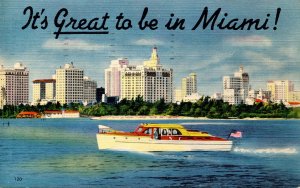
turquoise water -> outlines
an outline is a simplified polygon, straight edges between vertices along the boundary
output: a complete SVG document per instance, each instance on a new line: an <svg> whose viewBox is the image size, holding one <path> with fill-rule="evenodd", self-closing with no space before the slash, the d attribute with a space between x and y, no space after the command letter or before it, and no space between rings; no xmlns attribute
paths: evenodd
<svg viewBox="0 0 300 188"><path fill-rule="evenodd" d="M98 151L95 135L99 124L108 125L116 129L127 131L131 131L140 123L146 121L112 121L81 119L64 119L60 120L54 119L43 121L39 119L33 119L21 120L15 119L10 121L10 127L0 125L0 187L118 187L176 187L180 186L188 187L300 187L300 137L300 120L266 120L262 121L232 120L164 120L148 121L146 122L181 123L189 128L207 131L217 136L226 137L232 129L244 131L244 137L235 141L234 151L228 152L168 152L142 153L111 151Z"/></svg>

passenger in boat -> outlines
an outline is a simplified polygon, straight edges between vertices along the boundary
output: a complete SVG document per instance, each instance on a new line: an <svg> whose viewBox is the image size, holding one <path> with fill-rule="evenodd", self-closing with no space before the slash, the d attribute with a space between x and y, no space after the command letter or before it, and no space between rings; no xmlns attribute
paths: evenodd
<svg viewBox="0 0 300 188"><path fill-rule="evenodd" d="M154 128L154 139L160 139L159 129L158 128Z"/></svg>
<svg viewBox="0 0 300 188"><path fill-rule="evenodd" d="M145 134L151 135L152 133L152 129L147 129L144 131L144 135Z"/></svg>
<svg viewBox="0 0 300 188"><path fill-rule="evenodd" d="M173 135L177 135L177 130L175 129L173 129L172 132Z"/></svg>
<svg viewBox="0 0 300 188"><path fill-rule="evenodd" d="M176 129L172 129L172 135L182 135L180 131Z"/></svg>
<svg viewBox="0 0 300 188"><path fill-rule="evenodd" d="M167 131L168 130L164 129L163 128L162 135L167 135Z"/></svg>

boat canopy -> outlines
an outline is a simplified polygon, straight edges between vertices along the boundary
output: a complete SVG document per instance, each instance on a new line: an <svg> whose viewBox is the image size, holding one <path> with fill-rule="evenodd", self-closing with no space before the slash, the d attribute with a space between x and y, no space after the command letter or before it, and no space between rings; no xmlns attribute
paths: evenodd
<svg viewBox="0 0 300 188"><path fill-rule="evenodd" d="M112 129L110 127L103 125L98 125L98 128L101 129Z"/></svg>

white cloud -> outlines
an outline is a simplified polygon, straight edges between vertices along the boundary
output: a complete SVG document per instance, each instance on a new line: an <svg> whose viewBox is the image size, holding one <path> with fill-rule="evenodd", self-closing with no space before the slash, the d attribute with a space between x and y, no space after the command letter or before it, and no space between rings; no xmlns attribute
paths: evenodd
<svg viewBox="0 0 300 188"><path fill-rule="evenodd" d="M272 40L269 38L264 36L256 35L252 35L250 36L242 36L232 37L227 39L226 42L233 46L242 47L268 47L272 46Z"/></svg>
<svg viewBox="0 0 300 188"><path fill-rule="evenodd" d="M71 39L66 40L52 39L48 39L43 45L44 48L49 49L61 49L80 50L88 50L86 51L99 50L105 48L109 47L108 46L102 45L97 44L88 42L84 40L76 39L69 40Z"/></svg>
<svg viewBox="0 0 300 188"><path fill-rule="evenodd" d="M292 59L295 58L297 58L299 54L298 53L298 49L295 47L282 47L278 49L279 54L280 54Z"/></svg>
<svg viewBox="0 0 300 188"><path fill-rule="evenodd" d="M208 60L210 64L216 64L224 60L233 56L233 53L218 53L214 55Z"/></svg>
<svg viewBox="0 0 300 188"><path fill-rule="evenodd" d="M132 42L136 45L140 45L149 46L161 45L165 44L161 41L156 39L139 39L139 40Z"/></svg>
<svg viewBox="0 0 300 188"><path fill-rule="evenodd" d="M5 63L5 59L4 58L0 56L0 65L4 65Z"/></svg>
<svg viewBox="0 0 300 188"><path fill-rule="evenodd" d="M284 63L285 62L283 62L273 59L265 54L251 51L246 51L244 54L246 58L250 60L250 62L256 63L258 69L264 69L262 68L269 69L279 69L283 67ZM264 67L265 66L267 67Z"/></svg>
<svg viewBox="0 0 300 188"><path fill-rule="evenodd" d="M226 60L227 59L232 57L234 53L232 52L222 52L224 53L219 53L213 54L207 58L208 59L203 60L196 65L199 65L200 66L199 69L202 69L210 65L215 64L213 65L217 64L218 64ZM186 68L188 67L184 67L182 68ZM186 66L185 64L184 66ZM219 65L215 65L217 66Z"/></svg>

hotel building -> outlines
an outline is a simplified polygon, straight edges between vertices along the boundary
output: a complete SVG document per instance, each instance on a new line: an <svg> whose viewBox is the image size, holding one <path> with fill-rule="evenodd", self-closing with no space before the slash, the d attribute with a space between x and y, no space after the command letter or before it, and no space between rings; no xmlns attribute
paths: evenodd
<svg viewBox="0 0 300 188"><path fill-rule="evenodd" d="M230 104L238 104L245 103L247 96L248 98L249 84L249 77L248 73L244 72L244 70L242 66L241 66L239 70L240 71L235 72L233 76L224 76L223 79L223 98L224 102L228 102Z"/></svg>
<svg viewBox="0 0 300 188"><path fill-rule="evenodd" d="M126 65L127 67L129 63L127 59L118 59L116 60L112 60L109 68L105 69L105 92L106 96L120 96L121 94L121 71Z"/></svg>
<svg viewBox="0 0 300 188"><path fill-rule="evenodd" d="M151 59L144 61L144 65L132 66L127 65L122 69L121 74L121 99L125 98L130 99L135 98L139 95L143 97L144 100L150 102L154 102L159 100L163 98L167 102L172 102L173 95L172 91L173 87L173 69L164 69L160 63L160 60L157 53L157 49L155 46L152 51Z"/></svg>
<svg viewBox="0 0 300 188"><path fill-rule="evenodd" d="M271 91L271 100L275 102L287 102L289 101L289 97L291 97L291 95L290 93L294 91L294 85L291 81L287 80L272 80L267 82L267 90Z"/></svg>
<svg viewBox="0 0 300 188"><path fill-rule="evenodd" d="M61 68L56 69L56 100L62 104L74 102L82 102L84 98L84 81L83 76L84 78L84 73L83 69L78 68L74 67L73 63L69 63L71 64L65 64L64 67L59 67Z"/></svg>
<svg viewBox="0 0 300 188"><path fill-rule="evenodd" d="M182 97L184 97L197 93L197 77L196 73L192 73L187 77L183 78L181 84Z"/></svg>
<svg viewBox="0 0 300 188"><path fill-rule="evenodd" d="M197 77L196 73L190 73L189 76L182 78L181 83L181 89L176 89L174 93L174 98L173 102L180 103L181 101L188 102L194 102L200 99L201 97L197 92Z"/></svg>
<svg viewBox="0 0 300 188"><path fill-rule="evenodd" d="M84 102L87 103L87 104L96 102L96 96L97 82L93 80L92 80L88 77L85 76L84 79Z"/></svg>
<svg viewBox="0 0 300 188"><path fill-rule="evenodd" d="M0 67L0 86L1 90L0 95L0 108L2 109L4 105L18 105L22 103L28 103L29 97L29 72L27 68L21 63L16 63L13 68L5 68L2 64Z"/></svg>
<svg viewBox="0 0 300 188"><path fill-rule="evenodd" d="M56 89L56 80L54 79L39 79L33 81L33 103L38 103L44 100L48 101L47 100L51 101L51 100L55 99Z"/></svg>

